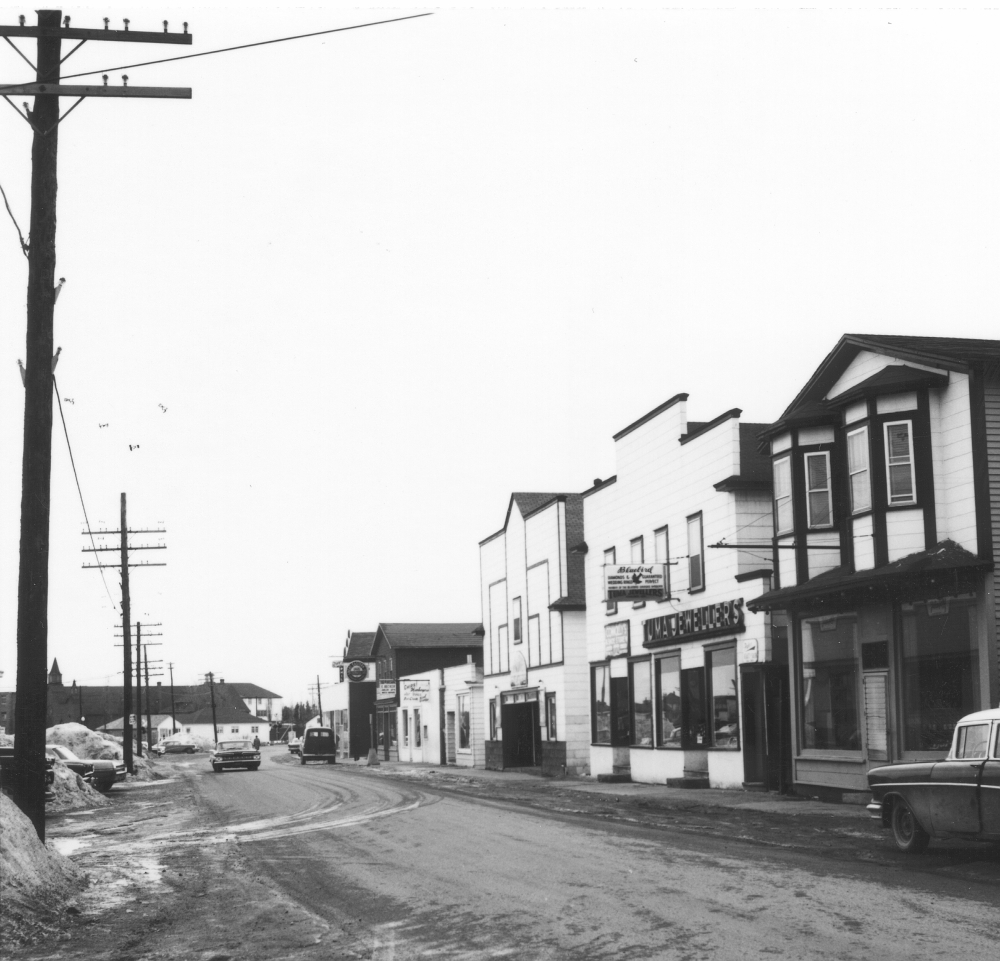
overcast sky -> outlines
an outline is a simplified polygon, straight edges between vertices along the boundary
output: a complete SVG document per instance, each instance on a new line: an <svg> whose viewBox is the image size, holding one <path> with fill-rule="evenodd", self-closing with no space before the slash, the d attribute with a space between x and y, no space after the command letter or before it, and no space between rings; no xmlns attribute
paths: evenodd
<svg viewBox="0 0 1000 961"><path fill-rule="evenodd" d="M380 621L480 621L478 541L502 527L511 490L580 491L615 471L612 434L677 392L690 392L689 417L704 420L735 406L751 421L773 421L843 332L997 337L1000 12L639 9L484 6L143 5L131 8L65 7L77 27L130 17L134 31L190 22L194 47L88 43L63 66L67 74L432 10L430 17L222 55L110 73L110 84L192 86L192 101L86 100L59 129L58 275L67 279L56 309L57 381L91 525L117 528L120 492L127 492L130 527L165 525L166 567L132 571L132 619L163 624L157 655L174 665L176 683L196 683L207 670L299 700L342 650L347 630L373 631ZM84 521L57 410L54 424L48 650L69 682L121 684L119 576L81 569ZM23 391L15 362L24 357L26 266L13 225L0 209L0 687L14 688ZM29 222L31 129L4 103L0 112L0 180L23 231ZM3 43L0 81L28 82L31 70ZM11 23L33 9L3 6L0 21Z"/></svg>

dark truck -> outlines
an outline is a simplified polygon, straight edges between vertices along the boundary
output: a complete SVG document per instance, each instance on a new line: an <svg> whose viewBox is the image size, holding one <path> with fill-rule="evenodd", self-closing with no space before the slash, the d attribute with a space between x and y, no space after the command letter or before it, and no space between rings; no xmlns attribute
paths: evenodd
<svg viewBox="0 0 1000 961"><path fill-rule="evenodd" d="M303 766L310 760L324 761L332 764L336 762L337 739L333 729L324 727L306 728L302 741L299 746L300 762Z"/></svg>

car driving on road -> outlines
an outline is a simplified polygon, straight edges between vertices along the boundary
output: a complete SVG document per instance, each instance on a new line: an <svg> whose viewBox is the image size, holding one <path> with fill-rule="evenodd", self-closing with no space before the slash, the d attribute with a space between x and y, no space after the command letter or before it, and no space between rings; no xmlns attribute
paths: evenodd
<svg viewBox="0 0 1000 961"><path fill-rule="evenodd" d="M218 742L209 757L212 768L216 773L229 768L245 768L252 771L259 769L261 758L259 750L254 749L252 742L244 739L233 739Z"/></svg>
<svg viewBox="0 0 1000 961"><path fill-rule="evenodd" d="M867 775L874 799L868 806L869 813L891 829L897 847L904 852L917 853L924 850L931 838L963 838L987 841L1000 841L1000 709L976 712L960 719L953 734L951 749L944 760L886 765L870 770Z"/></svg>
<svg viewBox="0 0 1000 961"><path fill-rule="evenodd" d="M152 751L159 756L168 753L196 753L199 749L192 737L183 735L172 735L162 739L153 746Z"/></svg>

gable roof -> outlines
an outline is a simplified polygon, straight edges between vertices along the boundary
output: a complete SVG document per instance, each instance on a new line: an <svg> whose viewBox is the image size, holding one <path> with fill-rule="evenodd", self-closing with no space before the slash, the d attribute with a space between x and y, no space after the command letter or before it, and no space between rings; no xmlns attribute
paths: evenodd
<svg viewBox="0 0 1000 961"><path fill-rule="evenodd" d="M503 527L478 543L480 547L504 533L507 529L514 504L516 503L521 513L522 518L526 519L530 516L558 499L564 499L570 495L563 493L515 492L511 494Z"/></svg>
<svg viewBox="0 0 1000 961"><path fill-rule="evenodd" d="M482 648L484 631L481 623L384 623L379 625L377 635L381 635L391 649L414 648Z"/></svg>
<svg viewBox="0 0 1000 961"><path fill-rule="evenodd" d="M367 658L371 656L376 636L376 632L352 632L348 643L345 649L345 659Z"/></svg>
<svg viewBox="0 0 1000 961"><path fill-rule="evenodd" d="M230 682L228 686L232 688L238 696L244 699L281 699L281 695L274 693L255 684L251 683L240 683Z"/></svg>

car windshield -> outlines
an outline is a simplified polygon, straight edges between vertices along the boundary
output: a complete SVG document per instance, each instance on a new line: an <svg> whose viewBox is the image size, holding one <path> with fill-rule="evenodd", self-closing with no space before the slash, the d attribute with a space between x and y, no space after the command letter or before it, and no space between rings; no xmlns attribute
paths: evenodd
<svg viewBox="0 0 1000 961"><path fill-rule="evenodd" d="M252 745L249 741L243 740L236 741L227 741L219 742L218 747L219 750L226 751L253 750Z"/></svg>

